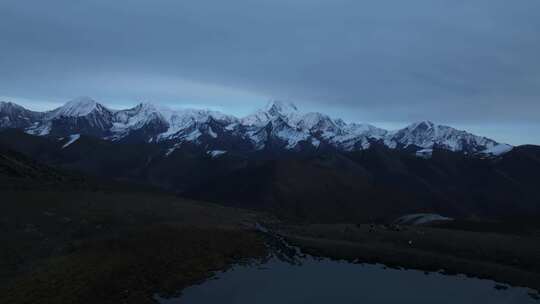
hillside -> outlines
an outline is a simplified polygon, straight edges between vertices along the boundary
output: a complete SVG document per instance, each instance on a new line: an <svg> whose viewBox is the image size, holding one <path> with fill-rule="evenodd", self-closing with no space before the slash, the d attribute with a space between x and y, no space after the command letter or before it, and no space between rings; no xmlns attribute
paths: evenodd
<svg viewBox="0 0 540 304"><path fill-rule="evenodd" d="M237 207L269 211L288 219L315 221L362 221L390 218L409 213L424 212L442 213L454 217L494 217L540 213L540 196L536 181L540 180L539 146L520 146L498 157L469 155L435 148L429 158L419 157L406 151L389 148L384 145L373 145L365 150L349 152L331 151L292 152L273 155L263 152L247 155L232 153L215 157L196 145L183 145L168 155L163 154L165 147L151 143L112 142L83 134L74 141L35 136L11 129L0 132L0 143L48 165L88 175L98 180L112 180L153 186L185 196Z"/></svg>
<svg viewBox="0 0 540 304"><path fill-rule="evenodd" d="M440 213L456 217L496 217L531 214L540 214L540 190L535 186L540 178L539 146L523 146L497 159L470 157L442 150L435 150L431 159L423 159L382 147L344 154L327 154L304 158L282 159L253 163L232 173L225 178L217 178L197 187L187 194L199 198L240 207L270 210L287 218L318 222L361 221L393 218L403 214L422 212Z"/></svg>

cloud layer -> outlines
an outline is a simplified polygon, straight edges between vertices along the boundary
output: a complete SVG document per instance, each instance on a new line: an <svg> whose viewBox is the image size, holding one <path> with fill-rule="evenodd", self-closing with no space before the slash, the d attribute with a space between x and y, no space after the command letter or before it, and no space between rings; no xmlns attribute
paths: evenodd
<svg viewBox="0 0 540 304"><path fill-rule="evenodd" d="M0 8L0 95L40 100L61 100L80 95L89 95L108 102L130 104L144 99L171 105L186 104L217 108L237 114L244 114L260 106L269 98L294 100L305 109L325 111L348 120L397 124L425 119L492 132L499 130L508 142L540 142L540 135L526 134L526 130L540 131L540 32L540 1L527 0L511 3L505 0L385 0L381 1L335 0L247 0L213 1L202 0L114 1L104 0L82 1L60 0L38 1L2 0ZM501 126L512 126L501 131Z"/></svg>

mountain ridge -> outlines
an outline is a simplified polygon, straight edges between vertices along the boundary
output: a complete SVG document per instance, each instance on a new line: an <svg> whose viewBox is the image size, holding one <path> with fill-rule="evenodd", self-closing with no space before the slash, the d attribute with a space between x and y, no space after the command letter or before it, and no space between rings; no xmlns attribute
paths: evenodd
<svg viewBox="0 0 540 304"><path fill-rule="evenodd" d="M319 112L301 112L292 102L270 101L264 108L244 117L237 117L216 111L197 109L186 109L174 110L149 103L141 103L132 108L117 110L113 110L88 97L79 97L58 108L44 112L33 112L13 103L0 102L0 129L17 128L34 135L64 137L78 134L89 135L113 141L148 142L160 142L173 148L186 143L206 146L209 151L218 150L239 149L246 153L261 150L270 150L277 152L288 150L297 151L308 149L335 149L341 151L353 151L364 150L376 143L381 143L392 149L404 149L428 158L435 147L455 152L496 156L506 153L514 147L482 136L475 135L465 131L427 121L416 122L397 130L386 130L366 123L348 123Z"/></svg>

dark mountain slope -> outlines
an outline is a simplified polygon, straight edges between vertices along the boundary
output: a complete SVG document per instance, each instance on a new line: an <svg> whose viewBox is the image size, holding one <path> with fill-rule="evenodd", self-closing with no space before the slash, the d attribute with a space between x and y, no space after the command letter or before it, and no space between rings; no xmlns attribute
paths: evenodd
<svg viewBox="0 0 540 304"><path fill-rule="evenodd" d="M40 163L33 160L20 153L4 147L0 145L0 189L18 189L32 187L49 187L70 184L80 186L85 180L79 175L68 173Z"/></svg>
<svg viewBox="0 0 540 304"><path fill-rule="evenodd" d="M147 143L119 142L113 142L83 135L68 145L70 139L66 138L59 140L53 138L33 136L18 130L10 129L0 131L0 143L33 159L60 168L79 172L107 180L113 179L151 185L175 191L180 192L216 176L223 176L243 166L247 163L246 159L237 155L226 155L214 158L197 145L181 145L172 152L165 146Z"/></svg>
<svg viewBox="0 0 540 304"><path fill-rule="evenodd" d="M21 153L31 158L45 163L49 163L53 161L55 157L55 154L62 146L59 141L51 138L31 135L17 129L0 130L0 145L11 149Z"/></svg>
<svg viewBox="0 0 540 304"><path fill-rule="evenodd" d="M418 212L434 212L459 217L496 217L540 213L540 192L537 185L540 180L540 164L537 160L536 147L524 147L497 159L482 159L436 149L431 159L423 159L380 146L370 149L345 155L335 154L299 159L276 160L250 166L233 173L226 178L212 181L193 190L189 195L236 206L267 209L285 217L323 221L348 221L395 217L400 214Z"/></svg>
<svg viewBox="0 0 540 304"><path fill-rule="evenodd" d="M395 187L388 183L383 183L374 178L374 174L362 166L339 154L328 154L315 157L264 161L239 170L222 179L215 179L186 193L195 197L239 207L271 210L274 213L286 218L323 222L372 220L420 210L456 211L456 208L445 204L445 200L439 200L435 194L428 192L413 192L404 187Z"/></svg>
<svg viewBox="0 0 540 304"><path fill-rule="evenodd" d="M529 214L540 214L540 155L538 146L523 146L496 158L472 156L435 149L431 158L418 157L405 150L390 149L383 145L373 144L370 149L346 153L335 151L304 153L284 153L272 156L265 151L249 154L226 153L216 156L208 153L205 147L187 144L179 145L173 150L166 146L153 143L131 143L113 142L83 135L74 140L32 136L15 130L5 130L0 133L0 143L48 165L85 173L107 180L112 179L156 186L177 192L182 195L232 206L269 210L285 218L330 222L372 220L416 212L433 212L458 217L496 217Z"/></svg>
<svg viewBox="0 0 540 304"><path fill-rule="evenodd" d="M392 188L407 189L415 193L424 192L435 193L439 201L445 200L463 212L473 214L494 216L504 214L536 212L540 209L540 191L532 185L540 181L540 163L527 155L539 147L532 148L519 148L498 158L493 159L489 158L484 159L466 156L441 150L436 150L431 159L421 159L402 154L396 154L383 148L348 154L350 158L366 167L373 175L375 180ZM518 163L522 164L521 169Z"/></svg>

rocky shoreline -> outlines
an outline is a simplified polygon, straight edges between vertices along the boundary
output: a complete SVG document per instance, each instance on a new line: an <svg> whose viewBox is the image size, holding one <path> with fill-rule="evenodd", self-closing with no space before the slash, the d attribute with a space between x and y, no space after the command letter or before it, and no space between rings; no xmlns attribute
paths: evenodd
<svg viewBox="0 0 540 304"><path fill-rule="evenodd" d="M392 268L401 268L422 270L432 272L440 272L450 275L460 274L483 279L488 279L518 287L526 287L536 290L538 293L531 293L532 297L540 299L540 273L538 269L540 262L540 257L533 255L540 247L536 239L529 239L522 237L491 235L483 237L479 234L422 227L411 228L408 232L398 231L388 231L370 232L370 225L305 225L281 227L280 232L287 242L294 246L301 248L302 252L317 257L345 260L356 263L383 264ZM501 252L499 246L503 246L507 243L512 243L514 247L508 247L505 252ZM442 251L449 241L456 250ZM528 252L522 249L528 246L532 246ZM488 243L494 247L484 246Z"/></svg>

